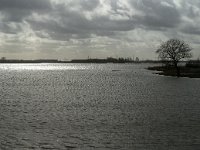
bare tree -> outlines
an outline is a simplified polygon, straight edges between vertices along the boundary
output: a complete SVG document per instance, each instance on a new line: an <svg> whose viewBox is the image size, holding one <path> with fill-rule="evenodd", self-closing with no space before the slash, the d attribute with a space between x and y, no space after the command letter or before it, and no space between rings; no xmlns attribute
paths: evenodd
<svg viewBox="0 0 200 150"><path fill-rule="evenodd" d="M171 61L176 69L178 78L180 75L180 70L178 66L179 61L182 59L191 58L192 56L191 52L192 48L187 44L185 42L178 39L171 39L161 44L159 48L156 52L157 54L158 52L159 58L160 58L165 61Z"/></svg>

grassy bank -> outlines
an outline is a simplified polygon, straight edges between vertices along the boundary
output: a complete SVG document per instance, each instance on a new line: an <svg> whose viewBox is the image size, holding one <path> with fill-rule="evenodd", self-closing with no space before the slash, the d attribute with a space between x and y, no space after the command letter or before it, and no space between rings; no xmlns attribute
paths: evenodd
<svg viewBox="0 0 200 150"><path fill-rule="evenodd" d="M180 69L180 77L198 78L200 78L200 67L185 66L181 66L179 67ZM156 66L152 67L148 67L148 70L160 71L157 73L156 74L168 76L176 76L176 69L172 66Z"/></svg>

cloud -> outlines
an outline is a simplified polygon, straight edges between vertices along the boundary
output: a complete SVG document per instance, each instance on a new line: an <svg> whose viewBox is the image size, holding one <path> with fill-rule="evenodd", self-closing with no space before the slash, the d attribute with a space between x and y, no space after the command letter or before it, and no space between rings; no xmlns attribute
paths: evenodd
<svg viewBox="0 0 200 150"><path fill-rule="evenodd" d="M43 12L51 9L51 4L49 0L27 0L29 1L25 0L0 0L0 10L1 12L4 16L4 21L11 21L18 22L22 21L25 17L31 15L32 12L34 11Z"/></svg>
<svg viewBox="0 0 200 150"><path fill-rule="evenodd" d="M0 0L1 6L0 4L0 8L1 10L12 9L21 9L36 10L46 9L50 7L51 4L50 1L46 0L28 0L30 1L24 0Z"/></svg>
<svg viewBox="0 0 200 150"><path fill-rule="evenodd" d="M86 57L86 55L91 55L94 57L98 57L117 56L122 55L126 56L131 55L137 55L143 58L155 58L154 52L159 42L175 37L188 41L197 48L198 46L197 40L200 33L200 29L199 25L200 21L200 2L197 0L187 1L189 0L166 0L162 1L152 0L14 0L0 0L0 51L1 55L12 56L26 52L28 54L22 56L26 57L30 54L34 53L33 57L56 57L60 58L65 55L70 58L81 57ZM196 38L190 38L190 36L194 36ZM198 54L198 49L194 51Z"/></svg>

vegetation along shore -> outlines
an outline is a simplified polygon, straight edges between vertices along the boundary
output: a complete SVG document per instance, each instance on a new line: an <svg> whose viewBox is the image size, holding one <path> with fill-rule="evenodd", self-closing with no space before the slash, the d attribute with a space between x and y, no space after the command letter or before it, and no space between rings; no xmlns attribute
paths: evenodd
<svg viewBox="0 0 200 150"><path fill-rule="evenodd" d="M196 78L200 78L200 61L198 60L196 61L191 61L187 62L184 66L179 66L179 69L180 73L179 77L183 77ZM161 66L158 66L148 67L148 70L160 71L155 74L170 76L177 76L177 72L175 67L171 65L165 65Z"/></svg>

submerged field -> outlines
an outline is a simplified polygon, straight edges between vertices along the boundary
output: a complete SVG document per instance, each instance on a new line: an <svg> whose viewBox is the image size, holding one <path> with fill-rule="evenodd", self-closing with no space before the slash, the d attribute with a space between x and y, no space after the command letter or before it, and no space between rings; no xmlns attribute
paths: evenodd
<svg viewBox="0 0 200 150"><path fill-rule="evenodd" d="M195 79L168 77L156 75L145 69L149 65L137 64L138 65L130 64L60 64L0 64L0 149L5 150L16 149L14 150L41 149L56 149L60 150L73 149L122 149L127 150L131 149L144 150L195 150L199 149L200 143L200 103L199 99L200 95L200 79Z"/></svg>

